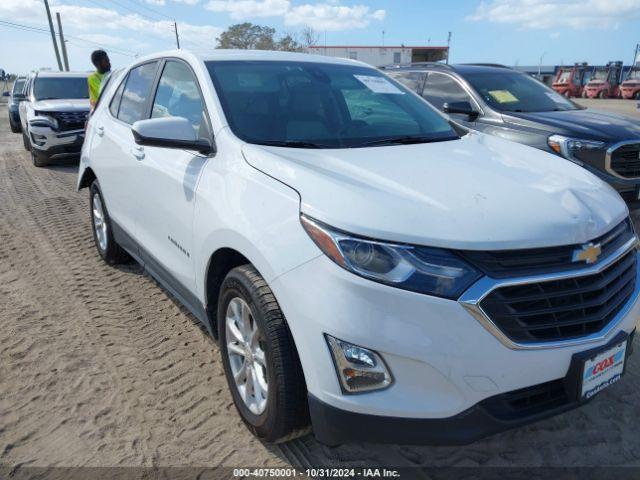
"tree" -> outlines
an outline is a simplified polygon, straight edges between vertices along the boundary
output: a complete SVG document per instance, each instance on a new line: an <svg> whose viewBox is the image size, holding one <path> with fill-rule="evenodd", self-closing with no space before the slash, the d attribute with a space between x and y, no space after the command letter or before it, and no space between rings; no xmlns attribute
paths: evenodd
<svg viewBox="0 0 640 480"><path fill-rule="evenodd" d="M244 49L267 50L298 51L302 51L302 47L291 34L284 35L280 40L275 40L276 29L246 22L231 26L219 36L217 48L226 49Z"/></svg>
<svg viewBox="0 0 640 480"><path fill-rule="evenodd" d="M268 27L255 25L246 21L245 23L233 25L223 32L218 39L218 48L227 49L247 49L270 50L274 49L275 45L274 39L275 29Z"/></svg>
<svg viewBox="0 0 640 480"><path fill-rule="evenodd" d="M309 47L317 45L319 41L319 34L312 28L307 26L301 31L302 43L303 46L308 48Z"/></svg>
<svg viewBox="0 0 640 480"><path fill-rule="evenodd" d="M296 39L290 34L287 34L281 38L275 45L275 50L294 52L299 52L304 51L302 47Z"/></svg>

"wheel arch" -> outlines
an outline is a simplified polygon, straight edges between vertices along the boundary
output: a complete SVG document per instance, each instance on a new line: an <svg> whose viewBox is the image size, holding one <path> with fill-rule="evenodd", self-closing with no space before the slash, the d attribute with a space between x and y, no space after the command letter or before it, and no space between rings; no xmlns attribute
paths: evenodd
<svg viewBox="0 0 640 480"><path fill-rule="evenodd" d="M83 172L79 180L77 189L80 190L84 188L88 188L93 182L97 177L91 167L86 167Z"/></svg>
<svg viewBox="0 0 640 480"><path fill-rule="evenodd" d="M205 290L207 315L210 323L212 333L216 339L218 338L217 321L217 307L220 288L225 277L232 269L242 265L249 264L258 270L256 266L247 257L237 250L229 247L222 247L217 250L210 256L207 267L205 277Z"/></svg>

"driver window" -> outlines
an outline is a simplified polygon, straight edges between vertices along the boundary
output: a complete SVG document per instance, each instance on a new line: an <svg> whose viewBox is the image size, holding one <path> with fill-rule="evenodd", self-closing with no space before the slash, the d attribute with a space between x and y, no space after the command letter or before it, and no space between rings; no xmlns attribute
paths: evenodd
<svg viewBox="0 0 640 480"><path fill-rule="evenodd" d="M423 97L436 108L442 111L444 103L463 102L468 102L473 106L473 102L470 96L462 87L458 82L449 76L436 72L430 72L428 76L426 84L423 91Z"/></svg>
<svg viewBox="0 0 640 480"><path fill-rule="evenodd" d="M204 103L199 90L197 82L191 70L186 64L176 61L167 61L158 85L153 105L151 118L158 118L174 116L186 118L200 137L207 136L204 118Z"/></svg>

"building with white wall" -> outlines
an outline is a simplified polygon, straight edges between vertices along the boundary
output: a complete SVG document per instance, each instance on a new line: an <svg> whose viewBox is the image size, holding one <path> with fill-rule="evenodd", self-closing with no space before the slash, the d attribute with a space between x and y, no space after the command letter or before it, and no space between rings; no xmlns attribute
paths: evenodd
<svg viewBox="0 0 640 480"><path fill-rule="evenodd" d="M443 60L447 58L448 47L436 46L407 46L401 45L399 46L311 46L307 48L308 53L340 58L347 58L361 61L377 67L395 64L406 64L418 62L432 62Z"/></svg>

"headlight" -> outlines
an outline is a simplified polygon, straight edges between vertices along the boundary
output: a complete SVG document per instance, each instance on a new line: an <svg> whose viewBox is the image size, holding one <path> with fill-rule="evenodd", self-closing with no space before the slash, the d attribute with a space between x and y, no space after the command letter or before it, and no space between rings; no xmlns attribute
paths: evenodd
<svg viewBox="0 0 640 480"><path fill-rule="evenodd" d="M330 259L343 268L358 275L380 283L415 292L452 299L456 299L472 284L480 278L481 274L452 252L443 249L390 243L358 237L334 229L322 223L303 215L301 219L302 225L316 244Z"/></svg>
<svg viewBox="0 0 640 480"><path fill-rule="evenodd" d="M58 121L53 117L49 115L45 112L35 111L35 116L28 121L31 126L42 127L48 127L54 129L54 130L58 129Z"/></svg>
<svg viewBox="0 0 640 480"><path fill-rule="evenodd" d="M601 149L605 146L604 142L585 140L567 137L560 135L551 135L548 139L548 145L554 152L568 159L577 163L582 163L576 158L575 154L580 151L597 150Z"/></svg>

